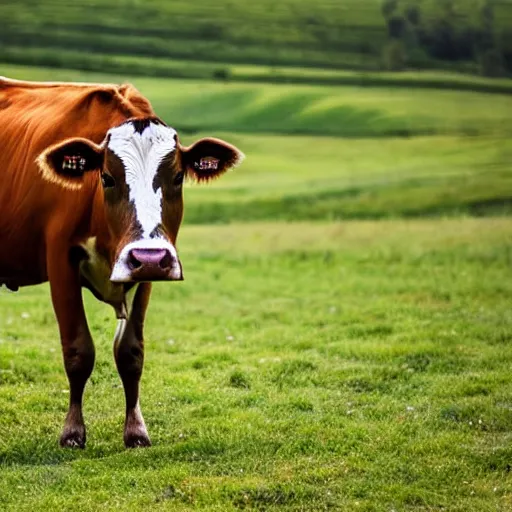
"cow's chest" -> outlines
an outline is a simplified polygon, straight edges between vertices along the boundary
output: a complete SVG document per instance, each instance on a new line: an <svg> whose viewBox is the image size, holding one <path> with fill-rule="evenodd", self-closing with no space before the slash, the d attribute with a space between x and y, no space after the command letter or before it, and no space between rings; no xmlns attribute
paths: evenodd
<svg viewBox="0 0 512 512"><path fill-rule="evenodd" d="M80 272L82 277L86 282L89 289L101 300L112 305L116 308L124 302L125 292L125 287L119 283L114 283L110 280L111 268L107 260L97 251L96 244L96 238L92 237L85 241L81 246L88 256L80 262Z"/></svg>

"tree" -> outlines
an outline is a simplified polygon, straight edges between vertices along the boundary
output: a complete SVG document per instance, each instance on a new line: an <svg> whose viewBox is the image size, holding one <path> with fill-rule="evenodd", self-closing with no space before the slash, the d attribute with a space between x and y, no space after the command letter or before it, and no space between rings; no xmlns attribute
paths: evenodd
<svg viewBox="0 0 512 512"><path fill-rule="evenodd" d="M383 62L386 69L392 71L399 71L404 69L406 64L407 57L404 45L402 41L395 39L389 42L384 48L383 55Z"/></svg>
<svg viewBox="0 0 512 512"><path fill-rule="evenodd" d="M392 39L401 39L404 35L406 31L407 26L406 21L402 16L398 15L394 15L387 19L388 32L388 36Z"/></svg>
<svg viewBox="0 0 512 512"><path fill-rule="evenodd" d="M421 21L421 12L420 8L418 4L410 4L412 5L408 5L405 11L405 17L408 22L414 27L418 27L420 25Z"/></svg>
<svg viewBox="0 0 512 512"><path fill-rule="evenodd" d="M482 52L479 57L479 62L480 72L483 76L492 77L498 77L503 75L503 61L501 53L497 48L492 48Z"/></svg>
<svg viewBox="0 0 512 512"><path fill-rule="evenodd" d="M491 0L485 0L480 9L479 16L480 14L480 34L478 44L480 52L483 52L495 47L494 20L494 2Z"/></svg>
<svg viewBox="0 0 512 512"><path fill-rule="evenodd" d="M501 30L498 39L498 45L502 58L502 63L504 70L508 71L508 73L512 73L512 28L505 28Z"/></svg>
<svg viewBox="0 0 512 512"><path fill-rule="evenodd" d="M383 0L382 3L381 7L381 11L385 19L388 20L395 12L398 6L398 0Z"/></svg>

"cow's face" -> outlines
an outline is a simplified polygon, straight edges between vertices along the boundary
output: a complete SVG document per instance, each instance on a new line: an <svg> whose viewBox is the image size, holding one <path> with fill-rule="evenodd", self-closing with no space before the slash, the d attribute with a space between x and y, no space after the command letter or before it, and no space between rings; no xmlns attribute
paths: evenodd
<svg viewBox="0 0 512 512"><path fill-rule="evenodd" d="M176 131L156 121L130 121L110 130L107 136L105 162L102 174L108 223L117 242L116 258L110 279L114 282L128 282L136 280L182 280L182 271L175 247L175 243L183 212L182 187L184 172L181 167Z"/></svg>
<svg viewBox="0 0 512 512"><path fill-rule="evenodd" d="M101 180L104 214L109 241L94 249L103 254L110 268L110 281L117 283L160 280L182 280L182 270L175 244L183 213L182 184L185 176L200 181L209 181L239 163L243 156L235 147L217 139L202 139L186 149L180 145L175 130L156 119L138 119L128 121L110 130L103 144L99 146L85 139L70 139L44 152L38 160L43 172L53 172L52 181L57 181L67 188L78 190L82 187L85 172L95 170Z"/></svg>

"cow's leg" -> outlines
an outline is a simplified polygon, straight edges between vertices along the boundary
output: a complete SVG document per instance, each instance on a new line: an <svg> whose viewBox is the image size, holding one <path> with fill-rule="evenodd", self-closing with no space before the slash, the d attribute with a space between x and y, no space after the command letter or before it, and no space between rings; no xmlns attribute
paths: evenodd
<svg viewBox="0 0 512 512"><path fill-rule="evenodd" d="M114 343L114 352L116 363L124 388L126 403L126 416L124 428L124 442L126 447L150 446L151 444L140 408L139 401L139 382L143 370L144 356L143 329L144 320L149 300L151 289L151 283L142 283L137 286L127 320L120 320Z"/></svg>
<svg viewBox="0 0 512 512"><path fill-rule="evenodd" d="M82 399L85 385L93 369L95 356L94 347L87 323L83 303L78 268L68 261L66 251L62 248L61 252L55 251L48 258L48 276L50 284L52 300L59 327L65 368L69 382L70 390L69 408L60 440L60 446L85 448L86 432L82 412Z"/></svg>

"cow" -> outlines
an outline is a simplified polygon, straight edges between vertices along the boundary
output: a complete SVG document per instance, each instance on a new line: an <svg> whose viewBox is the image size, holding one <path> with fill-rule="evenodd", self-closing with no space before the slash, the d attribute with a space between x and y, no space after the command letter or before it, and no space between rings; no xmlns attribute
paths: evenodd
<svg viewBox="0 0 512 512"><path fill-rule="evenodd" d="M82 288L89 289L96 298L112 306L118 319L114 340L114 358L124 389L126 410L123 439L126 447L143 447L151 444L139 403L139 382L143 370L144 346L143 326L153 281L178 281L183 279L182 266L176 250L176 241L183 214L182 184L185 178L200 182L208 182L239 164L244 156L236 147L216 138L203 138L188 147L182 145L175 130L157 116L148 100L132 85L20 81L0 77L0 283L11 289L48 282L59 331L65 369L69 383L69 406L60 440L60 446L85 448L86 432L82 411L83 391L94 365L95 351L83 305Z"/></svg>

